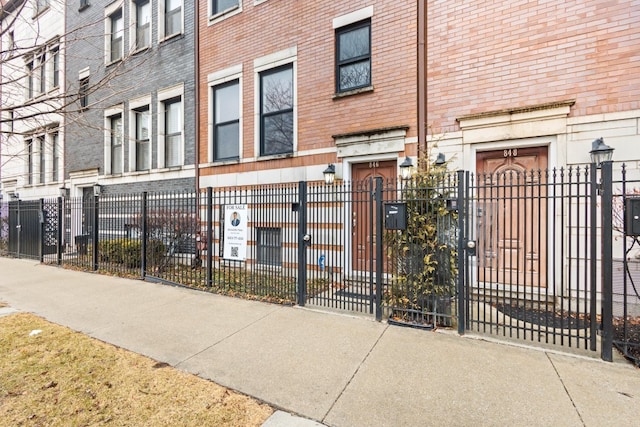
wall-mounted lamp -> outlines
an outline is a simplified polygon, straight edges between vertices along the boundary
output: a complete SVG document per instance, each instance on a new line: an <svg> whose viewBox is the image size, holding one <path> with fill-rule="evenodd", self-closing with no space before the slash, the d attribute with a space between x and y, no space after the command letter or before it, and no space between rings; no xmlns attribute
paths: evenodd
<svg viewBox="0 0 640 427"><path fill-rule="evenodd" d="M102 190L102 186L99 184L97 183L93 185L93 188L94 196L98 196L100 195Z"/></svg>
<svg viewBox="0 0 640 427"><path fill-rule="evenodd" d="M328 166L323 172L325 184L330 185L334 183L336 173L334 164L328 164Z"/></svg>
<svg viewBox="0 0 640 427"><path fill-rule="evenodd" d="M442 153L438 153L437 157L434 163L437 166L441 166L445 164L446 162L445 155Z"/></svg>
<svg viewBox="0 0 640 427"><path fill-rule="evenodd" d="M413 166L413 162L412 161L409 157L405 157L404 161L399 165L400 170L402 179L407 181L410 177L411 178Z"/></svg>
<svg viewBox="0 0 640 427"><path fill-rule="evenodd" d="M602 137L600 137L592 142L592 149L590 152L591 160L599 169L603 161L611 161L614 149L611 147L605 144Z"/></svg>

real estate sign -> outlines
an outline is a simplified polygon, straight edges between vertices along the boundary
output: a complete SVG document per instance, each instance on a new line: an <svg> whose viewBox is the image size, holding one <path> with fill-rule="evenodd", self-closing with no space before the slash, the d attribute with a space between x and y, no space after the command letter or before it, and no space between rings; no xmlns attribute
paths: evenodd
<svg viewBox="0 0 640 427"><path fill-rule="evenodd" d="M223 259L246 261L248 226L248 209L247 205L225 205L224 216L224 242Z"/></svg>

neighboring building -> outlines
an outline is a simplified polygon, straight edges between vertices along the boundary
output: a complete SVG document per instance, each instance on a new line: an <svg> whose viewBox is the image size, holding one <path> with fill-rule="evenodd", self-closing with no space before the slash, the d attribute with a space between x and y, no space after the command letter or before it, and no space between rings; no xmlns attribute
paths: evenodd
<svg viewBox="0 0 640 427"><path fill-rule="evenodd" d="M0 193L4 201L18 198L26 200L58 196L64 172L63 154L64 150L64 117L62 112L65 87L64 66L64 9L61 2L53 0L12 0L3 2L1 12L2 38L1 79L0 86L1 90L2 132L0 140Z"/></svg>
<svg viewBox="0 0 640 427"><path fill-rule="evenodd" d="M69 105L66 132L66 188L70 196L91 196L95 184L100 185L103 193L138 193L144 191L195 190L195 130L193 117L195 113L195 67L194 3L181 0L93 0L67 3L68 59L66 65L68 80L68 93L76 99Z"/></svg>
<svg viewBox="0 0 640 427"><path fill-rule="evenodd" d="M395 179L399 172L398 166L406 156L415 156L417 152L417 7L415 3L386 0L314 2L303 2L292 0L212 0L200 3L199 76L199 148L200 188L320 180L327 164L335 164L338 178L359 180L375 174Z"/></svg>
<svg viewBox="0 0 640 427"><path fill-rule="evenodd" d="M607 2L592 0L553 2L501 1L485 0L463 7L456 3L429 0L427 52L428 82L427 86L429 137L430 144L438 140L438 150L446 153L456 166L467 170L491 172L524 155L531 158L526 167L552 168L590 163L591 142L600 137L615 150L613 160L637 169L640 152L637 147L640 136L640 26L640 3L634 0Z"/></svg>

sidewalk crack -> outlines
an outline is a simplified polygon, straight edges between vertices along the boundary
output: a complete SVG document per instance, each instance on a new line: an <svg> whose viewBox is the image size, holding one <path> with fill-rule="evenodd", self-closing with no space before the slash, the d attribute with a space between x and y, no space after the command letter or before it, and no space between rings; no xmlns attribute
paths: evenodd
<svg viewBox="0 0 640 427"><path fill-rule="evenodd" d="M342 396L362 367L370 356L373 351L376 347L381 339L389 328L389 325L387 324L382 332L367 353L345 385L322 418L321 423L325 424L326 419L331 412L335 406L337 402Z"/></svg>
<svg viewBox="0 0 640 427"><path fill-rule="evenodd" d="M579 409L577 408L576 404L571 395L558 371L557 367L556 366L551 358L549 353L545 352L545 354L547 357L557 376L573 406L579 418L582 425L586 427L586 424L580 413Z"/></svg>
<svg viewBox="0 0 640 427"><path fill-rule="evenodd" d="M230 334L225 336L199 351L195 353L176 363L174 367L177 367L186 362L199 355L216 346L226 340L236 335L252 326L270 316L274 313L282 309L284 307L281 307L267 313L261 317L258 318L239 329Z"/></svg>

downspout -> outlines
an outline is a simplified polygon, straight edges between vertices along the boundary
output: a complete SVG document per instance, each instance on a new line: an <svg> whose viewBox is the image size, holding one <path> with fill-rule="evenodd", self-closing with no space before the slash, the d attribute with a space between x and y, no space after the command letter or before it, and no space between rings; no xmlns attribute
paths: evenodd
<svg viewBox="0 0 640 427"><path fill-rule="evenodd" d="M200 147L199 143L200 139L199 126L200 126L199 103L200 99L199 98L200 93L199 84L199 15L200 2L195 2L194 7L194 48L195 52L194 63L194 82L195 86L194 90L195 106L194 122L195 130L194 140L195 158L195 185L196 193L199 192L200 185L199 181L200 175L199 168L200 158L199 151ZM200 218L200 198L197 196L197 214L196 214L198 222Z"/></svg>
<svg viewBox="0 0 640 427"><path fill-rule="evenodd" d="M427 125L426 118L427 103L426 88L426 47L425 43L426 35L426 24L427 20L426 13L427 11L426 0L418 0L418 14L417 21L418 31L417 35L418 39L417 50L417 108L418 144L417 148L418 154L418 164L419 166L428 161L426 143L426 129Z"/></svg>

